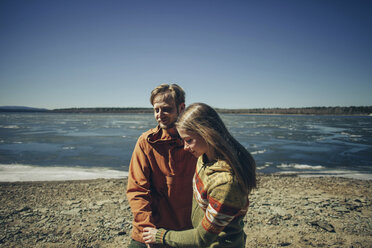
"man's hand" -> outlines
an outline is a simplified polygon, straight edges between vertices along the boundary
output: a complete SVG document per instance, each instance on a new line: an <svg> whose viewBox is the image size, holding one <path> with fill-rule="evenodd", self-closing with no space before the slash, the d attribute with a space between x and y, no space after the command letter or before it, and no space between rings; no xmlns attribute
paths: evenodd
<svg viewBox="0 0 372 248"><path fill-rule="evenodd" d="M145 227L147 228L144 228L143 232L142 237L146 244L151 244L156 242L156 234L158 230L159 229L149 227Z"/></svg>

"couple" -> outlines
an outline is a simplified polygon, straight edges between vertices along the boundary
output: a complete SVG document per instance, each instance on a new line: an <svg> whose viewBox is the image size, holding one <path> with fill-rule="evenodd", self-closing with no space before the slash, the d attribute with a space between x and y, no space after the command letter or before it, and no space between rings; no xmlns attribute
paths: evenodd
<svg viewBox="0 0 372 248"><path fill-rule="evenodd" d="M162 84L152 91L150 99L158 126L144 133L139 137L132 156L129 171L127 191L127 195L133 215L132 241L128 247L245 247L245 238L243 218L246 214L249 203L248 196L251 190L256 187L256 181L255 162L250 154L228 131L216 111L208 105L201 103L195 103L185 109L185 94L182 88L175 84Z"/></svg>

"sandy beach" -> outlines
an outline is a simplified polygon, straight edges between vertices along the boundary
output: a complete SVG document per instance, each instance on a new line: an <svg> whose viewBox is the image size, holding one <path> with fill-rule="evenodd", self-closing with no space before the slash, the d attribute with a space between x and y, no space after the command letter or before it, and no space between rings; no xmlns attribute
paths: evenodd
<svg viewBox="0 0 372 248"><path fill-rule="evenodd" d="M0 183L0 247L126 247L130 238L132 216L128 202L125 196L126 178L107 179L37 182L6 182ZM245 230L248 236L246 247L372 247L372 181L329 177L302 178L297 176L259 175L259 187L251 196L251 206L245 219Z"/></svg>

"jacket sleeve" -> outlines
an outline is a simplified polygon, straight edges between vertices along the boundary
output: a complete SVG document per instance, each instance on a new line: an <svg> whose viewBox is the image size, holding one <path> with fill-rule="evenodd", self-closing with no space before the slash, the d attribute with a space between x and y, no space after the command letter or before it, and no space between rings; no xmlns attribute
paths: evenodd
<svg viewBox="0 0 372 248"><path fill-rule="evenodd" d="M208 247L211 243L215 242L219 235L227 225L229 225L237 215L244 215L248 206L247 197L241 197L245 195L243 194L236 185L232 185L231 180L218 185L214 185L209 193L209 198L208 196L209 204L204 215L198 226L193 229L182 231L165 231L164 229L160 229L156 238L158 243L165 243L173 247Z"/></svg>
<svg viewBox="0 0 372 248"><path fill-rule="evenodd" d="M138 241L142 242L142 232L144 227L155 227L152 223L152 214L151 203L152 201L150 191L150 180L151 170L149 162L141 144L143 144L144 140L143 137L140 137L137 142L132 156L129 168L128 178L127 193L127 198L131 207L132 212L133 216L133 233L132 237Z"/></svg>

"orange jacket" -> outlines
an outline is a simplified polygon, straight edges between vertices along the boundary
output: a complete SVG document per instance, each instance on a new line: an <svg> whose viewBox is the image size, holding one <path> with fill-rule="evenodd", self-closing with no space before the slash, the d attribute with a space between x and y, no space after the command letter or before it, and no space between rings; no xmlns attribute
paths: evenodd
<svg viewBox="0 0 372 248"><path fill-rule="evenodd" d="M127 197L130 204L133 216L133 221L132 238L140 242L144 242L142 239L142 232L144 227L149 227L164 228L174 230L182 230L192 228L191 221L192 194L192 179L195 171L196 159L191 153L184 151L183 147L183 143L175 129L167 130L158 127L145 132L140 136L134 149L129 169L127 191Z"/></svg>

